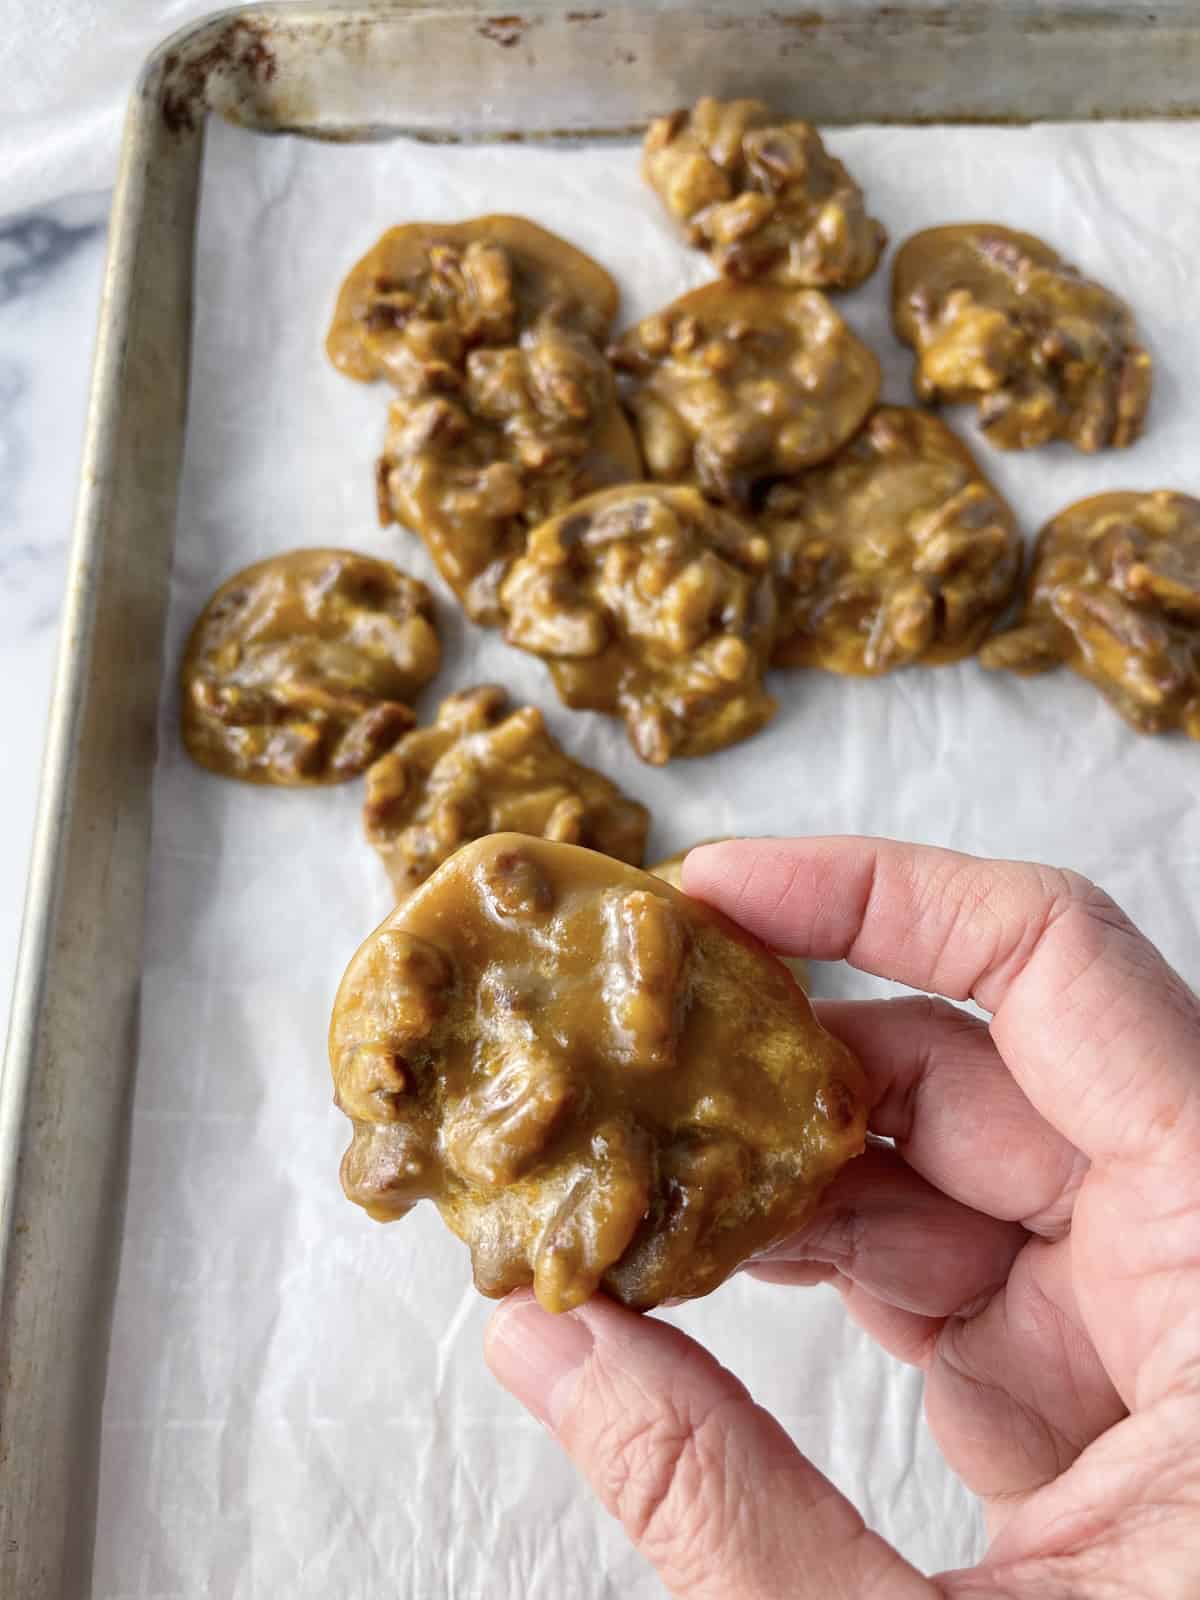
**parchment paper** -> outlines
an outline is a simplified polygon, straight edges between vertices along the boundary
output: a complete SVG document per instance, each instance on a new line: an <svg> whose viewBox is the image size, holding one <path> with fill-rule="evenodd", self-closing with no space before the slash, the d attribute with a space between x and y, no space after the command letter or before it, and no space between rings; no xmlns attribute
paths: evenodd
<svg viewBox="0 0 1200 1600"><path fill-rule="evenodd" d="M128 1204L105 1405L94 1593L99 1596L376 1600L397 1595L641 1600L661 1590L549 1440L488 1377L479 1349L487 1307L470 1288L467 1255L427 1206L399 1225L380 1228L344 1201L336 1177L349 1126L332 1107L324 1043L331 996L349 955L391 905L383 873L359 835L360 786L295 794L243 787L196 770L178 745L173 677L185 630L212 588L241 565L296 545L344 544L394 559L435 586L447 653L424 710L450 690L493 679L543 708L561 742L651 805L655 855L719 833L871 832L1074 866L1100 880L1195 980L1200 869L1200 748L1176 738L1137 738L1089 687L1066 674L1027 683L966 665L861 682L814 674L777 675L783 709L766 733L720 756L655 771L637 762L616 722L560 708L540 662L465 624L414 537L375 527L372 479L388 394L341 379L320 348L339 277L387 224L513 210L561 231L618 275L630 319L711 276L705 259L686 250L639 180L634 149L330 147L212 127L199 232L194 369L154 800L154 844ZM1200 128L1124 125L1007 130L859 129L832 135L895 241L930 223L986 217L1039 233L1133 302L1158 367L1148 435L1135 449L1088 459L1064 447L1006 456L988 450L965 413L955 417L1030 531L1076 497L1118 487L1200 489L1200 319L1194 315L1200 219L1192 202ZM922 1422L920 1378L876 1352L844 1319L834 1293L737 1282L671 1316L725 1360L876 1527L926 1570L969 1563L981 1548L974 1502L944 1469ZM906 400L909 360L887 331L887 263L843 308L885 361L887 398ZM869 994L881 986L829 967L817 975L823 992Z"/></svg>

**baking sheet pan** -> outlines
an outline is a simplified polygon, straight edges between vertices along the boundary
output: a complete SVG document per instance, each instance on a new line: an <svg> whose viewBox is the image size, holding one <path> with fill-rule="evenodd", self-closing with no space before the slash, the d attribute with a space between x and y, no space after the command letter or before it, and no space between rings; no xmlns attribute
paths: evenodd
<svg viewBox="0 0 1200 1600"><path fill-rule="evenodd" d="M910 115L969 115L973 72L988 60L985 115L1188 109L1196 41L1185 14L1167 6L1159 28L1114 12L1088 26L1085 7L1057 13L1058 29L1015 13L1001 24L941 25L958 70L948 75L910 54L936 25L918 17L905 28L870 12L831 18L818 47L789 48L787 82L780 81L783 44L798 32L789 19L757 20L740 34L736 63L722 45L729 17L681 30L678 16L603 12L582 23L544 12L521 24L457 13L252 14L166 52L148 73L131 115L130 154L115 217L111 263L43 809L0 1112L5 1242L0 1593L89 1593L99 1400L106 1376L106 1333L127 1180L133 1228L150 1161L161 1173L171 1158L199 1193L227 1169L203 1119L270 1117L270 1094L200 1069L238 1056L238 1013L217 1011L212 1050L197 1050L194 1098L184 1106L144 1101L149 1074L138 1074L132 1169L127 1144L135 1040L141 1030L144 1056L171 1048L173 1007L141 982L151 776L192 307L190 246L204 108L209 102L260 128L303 125L329 133L376 130L388 120L425 133L511 132L521 120L552 134L573 127L623 127L648 112L709 87L729 91L766 85L783 102L833 117L827 72L844 60L860 115L903 116L895 85L907 75ZM976 847L1066 860L1100 875L1186 968L1198 858L1191 752L1162 743L1164 767L1148 782L1144 750L1080 685L1059 680L1045 697L984 679L972 667L939 674L936 702L913 680L880 687L830 681L788 690L788 705L771 737L786 734L796 749L807 826L873 826ZM311 1564L298 1580L250 1558L221 1518L239 1503L248 1508L259 1552L282 1549L285 1507L308 1503L304 1476L271 1475L268 1496L253 1471L219 1480L228 1497L188 1525L167 1528L166 1548L193 1552L206 1536L212 1592L379 1593L412 1582L412 1592L472 1593L490 1572L493 1593L535 1580L549 1592L564 1571L563 1528L613 1584L637 1593L638 1570L553 1457L523 1477L511 1471L510 1430L527 1430L478 1373L474 1336L480 1309L467 1297L450 1341L463 1366L438 1356L432 1367L433 1393L454 1394L457 1440L443 1439L398 1490L415 1509L381 1543L355 1539L335 1518L326 1528L327 1550L368 1547L371 1560L352 1571ZM1159 177L1131 206L1113 181L1113 152L1079 143L1070 167L1073 184L1091 197L1088 219L1012 213L1040 226L1085 264L1124 282L1120 262L1137 261L1138 308L1160 361L1157 407L1147 445L1181 440L1187 417L1186 300L1160 288L1152 273L1165 254L1182 263L1187 246L1183 168L1172 167L1161 129L1124 130ZM821 1455L821 1416L864 1413L894 1442L912 1436L916 1386L853 1366L855 1337L835 1331L815 1296L804 1310L773 1308L749 1349L721 1350ZM386 1344L364 1357L333 1340L312 1392L362 1409L339 1424L317 1405L304 1452L297 1450L297 1413L285 1407L273 1419L280 1459L316 1461L326 1421L351 1441L375 1416L374 1398L398 1391ZM250 1143L299 1209L324 1206L339 1237L356 1239L362 1226L329 1186L313 1198L343 1135L333 1114L318 1109L284 1170L269 1146ZM518 1566L502 1566L503 1550L485 1540L474 1568L464 1542L447 1539L445 1483L499 1523L521 1527L545 1479L561 1512L557 1544L542 1500ZM326 415L345 419L367 405L345 464L345 541L372 549L359 504L383 400L352 393L331 375ZM1105 459L1106 478L1062 456L1044 507L1027 481L1013 495L1029 521L1093 487L1154 480L1163 457ZM163 1534L167 1467L160 1458L132 1507L123 1495L123 1539ZM712 778L723 820L704 832L781 826L762 785L751 808ZM665 849L687 842L685 815L666 803L676 776L621 768L626 779L677 827L659 834ZM244 560L286 543L332 538L327 516L248 530ZM866 1476L854 1442L830 1431L823 1462L865 1504ZM186 1300L168 1234L152 1253L157 1272L145 1286L149 1304ZM109 1439L122 1433L121 1373L137 1379L139 1347L126 1323L114 1345L125 1365L111 1370ZM128 1593L201 1593L196 1567L139 1572ZM272 890L246 930L248 948L267 953L285 920ZM395 1313L394 1265L356 1279L369 1286L358 1309ZM190 1465L208 1458L177 1448L189 1419L163 1413L161 1434L176 1445L179 1499L186 1505ZM279 1051L296 1063L297 1080L312 1083L312 1026L283 1033ZM421 1223L378 1235L389 1258L441 1242ZM818 1323L820 1337L804 1346L809 1384L801 1394L780 1355L792 1359L802 1319ZM312 1292L279 1298L285 1317L321 1304L330 1277L312 1257ZM1015 768L998 758L1007 718L1032 739L1032 759ZM538 663L514 657L507 677L553 710ZM342 901L380 893L364 851L341 888ZM924 1504L924 1523L959 1527L967 1513L952 1487L943 1505ZM1079 70L1124 39L1121 82ZM999 837L990 811L997 784L1023 792ZM318 797L292 859L336 820ZM837 819L820 815L830 772L851 786ZM462 1261L438 1249L437 1295L461 1283ZM150 885L153 929L187 927ZM1110 794L1119 825L1095 838L1098 788ZM309 1023L323 1004L328 962L313 959ZM125 1592L127 1572L95 1569L96 1593ZM587 96L563 68L587 58L597 73ZM885 164L918 190L920 156ZM867 336L887 345L869 307L850 304ZM153 1364L159 1400L171 1398L176 1369ZM613 267L621 266L581 225L568 230ZM941 775L931 798L913 778L923 764ZM194 826L225 828L217 815L191 804ZM237 847L222 833L218 852L235 877ZM920 1560L919 1529L890 1528ZM303 458L313 433L296 435L280 447ZM884 164L867 175L873 198L889 182ZM417 69L432 54L453 66L437 76ZM960 157L966 179L979 168L980 146ZM856 755L837 729L853 724L863 739ZM187 576L196 545L181 546L177 575ZM230 1239L255 1231L231 1211ZM510 1492L496 1507L487 1492L502 1477ZM210 966L170 982L208 982ZM230 551L217 543L206 551L214 567ZM1161 217L1171 218L1171 238L1160 248ZM1187 291L1187 266L1179 265L1176 294ZM205 560L196 558L190 577L201 584Z"/></svg>

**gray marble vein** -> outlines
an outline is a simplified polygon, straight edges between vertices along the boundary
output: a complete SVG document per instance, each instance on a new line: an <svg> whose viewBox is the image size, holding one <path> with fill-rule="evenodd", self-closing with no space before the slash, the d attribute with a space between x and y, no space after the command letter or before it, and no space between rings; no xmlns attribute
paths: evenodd
<svg viewBox="0 0 1200 1600"><path fill-rule="evenodd" d="M109 195L94 193L0 220L0 826L5 846L0 852L0 1040L6 1027L50 690L54 650L77 481L103 264Z"/></svg>
<svg viewBox="0 0 1200 1600"><path fill-rule="evenodd" d="M58 267L103 231L108 204L105 197L104 215L76 223L45 210L28 213L0 222L0 307L46 285ZM54 209L71 211L79 206L78 200Z"/></svg>

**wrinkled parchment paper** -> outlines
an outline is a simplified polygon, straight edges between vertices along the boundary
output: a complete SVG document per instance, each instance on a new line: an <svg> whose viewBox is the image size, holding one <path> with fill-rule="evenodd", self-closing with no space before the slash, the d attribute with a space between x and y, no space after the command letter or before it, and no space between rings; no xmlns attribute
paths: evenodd
<svg viewBox="0 0 1200 1600"><path fill-rule="evenodd" d="M570 752L604 769L654 810L653 855L720 833L864 831L1070 865L1102 881L1194 980L1200 888L1200 747L1134 736L1090 688L1068 675L1025 682L964 665L864 682L811 674L777 675L782 711L766 733L722 755L655 771L638 763L615 722L559 708L541 663L466 625L413 536L375 526L372 476L388 395L343 379L324 360L321 340L340 276L387 224L508 209L560 230L618 275L629 319L710 276L706 260L686 250L639 179L634 149L335 147L257 136L212 126L199 235L192 398L171 604L128 1202L105 1406L94 1592L98 1596L375 1600L393 1596L643 1600L662 1591L547 1436L488 1377L479 1348L488 1307L470 1288L467 1255L427 1205L401 1224L381 1228L344 1201L335 1175L349 1127L332 1107L324 1045L330 1001L348 956L391 905L383 872L359 836L360 786L292 793L242 787L194 769L177 742L174 670L186 629L211 589L239 566L295 545L344 544L394 559L435 586L446 645L446 666L423 702L482 680L503 680L517 702L537 702ZM1003 456L981 443L966 412L956 418L1031 532L1075 497L1119 487L1200 489L1200 319L1194 315L1200 220L1187 199L1200 158L1200 128L1129 125L1009 130L850 130L832 136L894 240L931 223L987 217L1038 233L1133 302L1158 367L1148 435L1135 449L1088 460L1065 447ZM981 1549L977 1510L942 1465L922 1420L920 1377L883 1357L844 1319L835 1293L737 1282L669 1316L711 1346L886 1537L926 1570L969 1563ZM843 308L884 359L887 398L906 400L909 358L887 331L886 267ZM818 969L822 992L867 994L882 987L841 969Z"/></svg>

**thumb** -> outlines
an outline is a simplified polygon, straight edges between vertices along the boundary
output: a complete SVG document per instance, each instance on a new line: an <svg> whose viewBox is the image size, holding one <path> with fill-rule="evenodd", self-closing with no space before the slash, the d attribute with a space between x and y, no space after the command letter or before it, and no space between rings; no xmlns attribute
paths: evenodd
<svg viewBox="0 0 1200 1600"><path fill-rule="evenodd" d="M798 1452L782 1429L711 1355L676 1328L597 1297L573 1312L555 1315L543 1311L526 1291L517 1291L493 1315L486 1337L486 1357L495 1377L550 1429L672 1593L690 1600L798 1600L885 1595L891 1600L928 1600L939 1592L864 1524L852 1505Z"/></svg>

